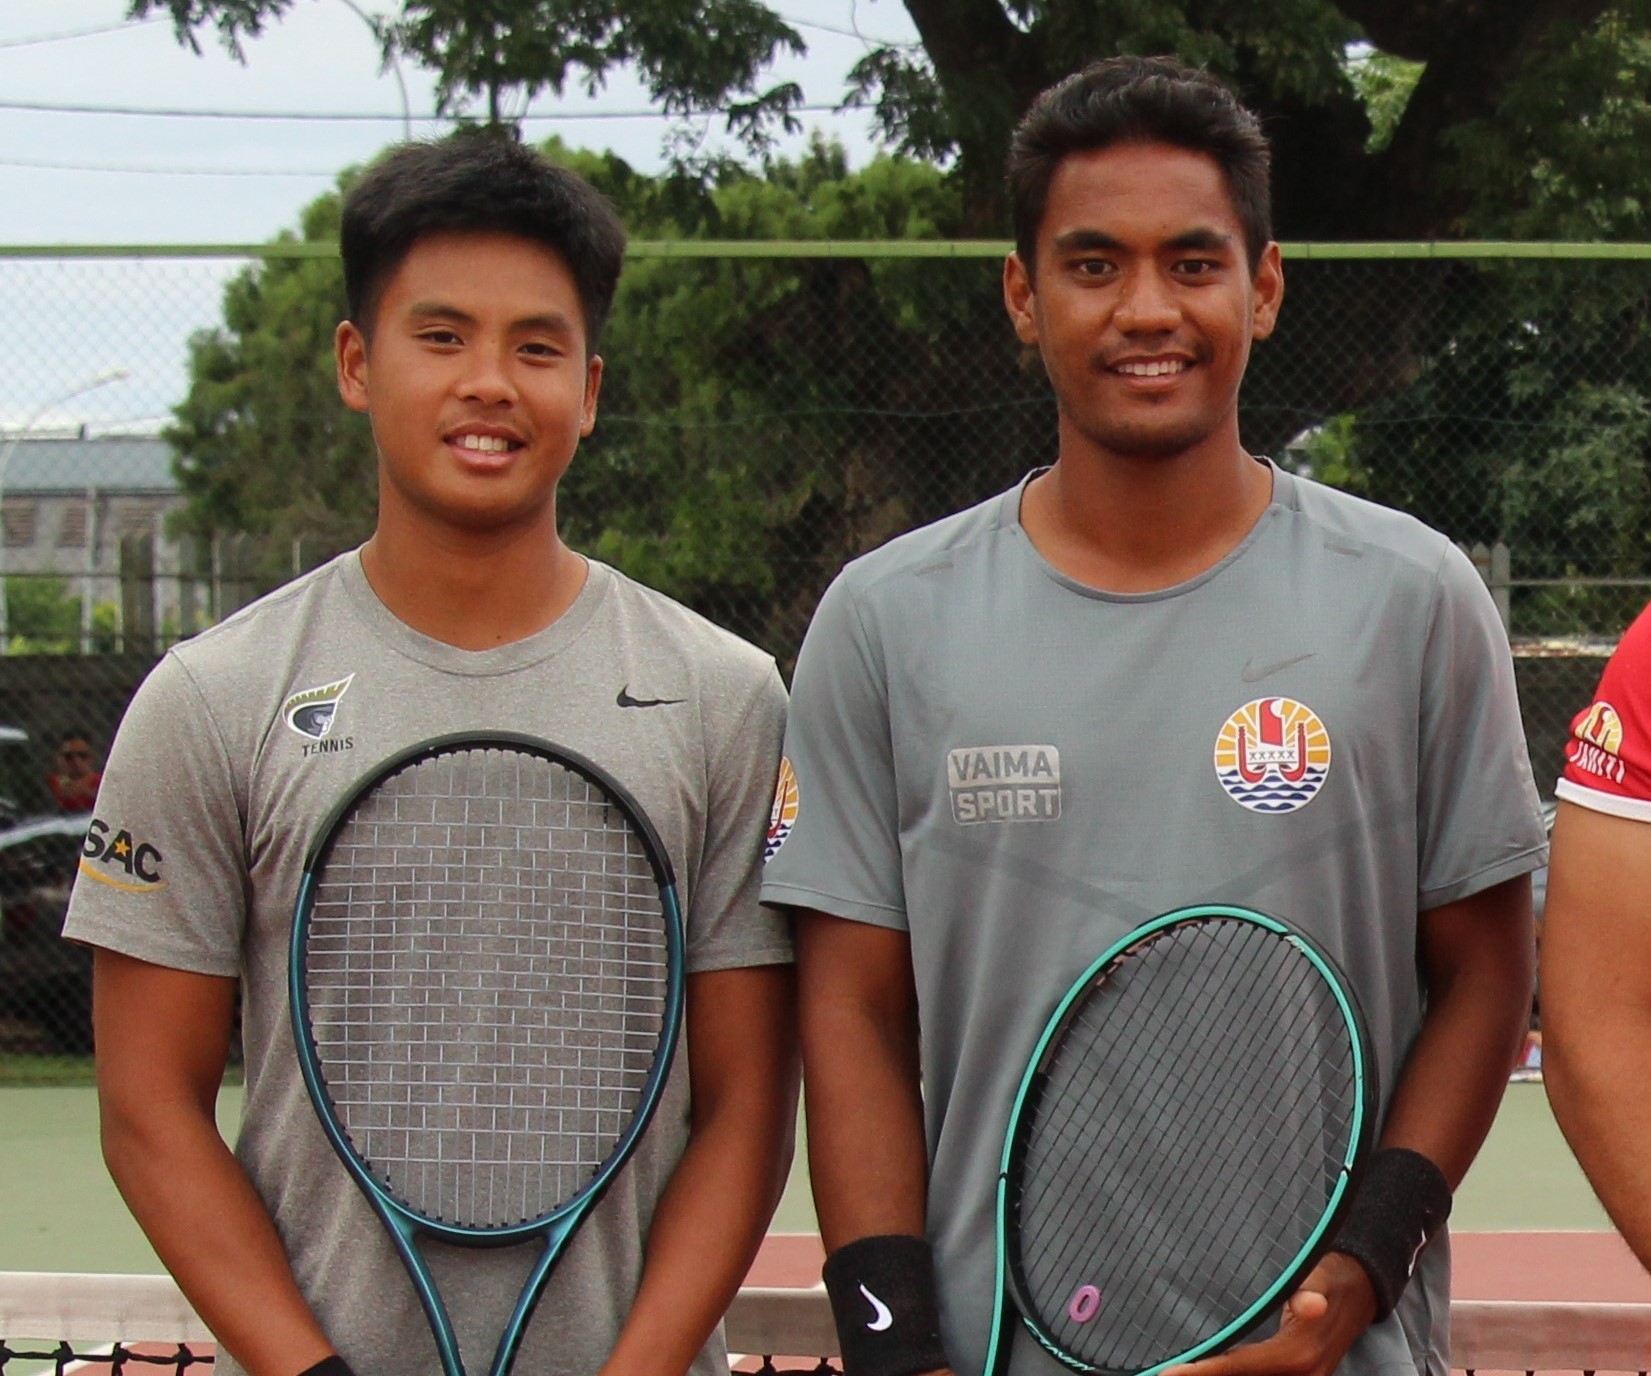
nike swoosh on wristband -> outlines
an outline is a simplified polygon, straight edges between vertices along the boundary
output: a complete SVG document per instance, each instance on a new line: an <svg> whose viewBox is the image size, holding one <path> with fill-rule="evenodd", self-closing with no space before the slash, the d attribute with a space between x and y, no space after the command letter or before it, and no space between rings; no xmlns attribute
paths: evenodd
<svg viewBox="0 0 1651 1376"><path fill-rule="evenodd" d="M893 1320L892 1312L887 1305L880 1300L862 1284L858 1287L862 1295L871 1303L875 1312L873 1320L865 1324L868 1330L881 1333L891 1327Z"/></svg>
<svg viewBox="0 0 1651 1376"><path fill-rule="evenodd" d="M1241 680L1248 684L1257 682L1294 665L1314 657L1317 652L1306 652L1271 664L1257 666L1253 659L1249 660L1241 671Z"/></svg>
<svg viewBox="0 0 1651 1376"><path fill-rule="evenodd" d="M647 700L634 698L628 693L628 683L619 690L616 699L616 704L622 708L645 708L663 705L676 705L686 701L682 699L655 699Z"/></svg>

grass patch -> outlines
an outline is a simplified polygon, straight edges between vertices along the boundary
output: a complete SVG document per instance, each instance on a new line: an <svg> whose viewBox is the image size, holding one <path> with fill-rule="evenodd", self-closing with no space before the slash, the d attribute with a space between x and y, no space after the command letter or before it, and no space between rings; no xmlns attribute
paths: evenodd
<svg viewBox="0 0 1651 1376"><path fill-rule="evenodd" d="M95 1081L94 1062L90 1055L35 1054L0 1052L0 1087L35 1087L92 1085Z"/></svg>
<svg viewBox="0 0 1651 1376"><path fill-rule="evenodd" d="M90 1086L95 1084L94 1061L92 1055L35 1054L0 1050L0 1088ZM244 1080L243 1066L238 1060L227 1066L223 1079L224 1085L241 1085Z"/></svg>

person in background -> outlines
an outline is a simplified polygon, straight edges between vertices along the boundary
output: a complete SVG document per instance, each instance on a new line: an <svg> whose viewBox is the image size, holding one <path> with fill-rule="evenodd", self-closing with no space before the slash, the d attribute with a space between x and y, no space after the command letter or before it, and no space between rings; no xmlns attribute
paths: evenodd
<svg viewBox="0 0 1651 1376"><path fill-rule="evenodd" d="M59 809L65 812L81 812L93 810L102 776L96 765L96 755L84 734L71 730L60 739L52 769L47 776L48 788Z"/></svg>

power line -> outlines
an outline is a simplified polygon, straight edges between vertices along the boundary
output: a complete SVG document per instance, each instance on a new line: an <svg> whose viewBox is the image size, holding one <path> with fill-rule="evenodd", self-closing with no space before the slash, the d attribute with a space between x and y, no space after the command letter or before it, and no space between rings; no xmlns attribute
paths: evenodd
<svg viewBox="0 0 1651 1376"><path fill-rule="evenodd" d="M338 174L338 169L315 171L294 169L203 168L147 167L70 163L0 158L0 167L52 171L198 177L265 177L332 178Z"/></svg>
<svg viewBox="0 0 1651 1376"><path fill-rule="evenodd" d="M245 121L330 122L403 122L404 115L398 112L298 112L191 110L168 108L144 108L0 100L0 110L36 113ZM671 119L720 114L723 110L694 112L687 116L651 108L632 110L598 110L581 112L527 113L516 118L520 122L574 122L593 120ZM841 107L828 104L803 104L790 107L795 113L836 113ZM458 115L430 113L413 115L412 119L432 123L456 122Z"/></svg>
<svg viewBox="0 0 1651 1376"><path fill-rule="evenodd" d="M816 21L803 19L781 12L777 12L779 18L798 27L855 39L868 46L876 45L893 48L902 48L918 46L910 40L896 40L863 33L856 28L846 28Z"/></svg>
<svg viewBox="0 0 1651 1376"><path fill-rule="evenodd" d="M0 50L23 48L130 30L143 26L167 21L164 15L153 15L145 18L80 30L20 39L0 40Z"/></svg>

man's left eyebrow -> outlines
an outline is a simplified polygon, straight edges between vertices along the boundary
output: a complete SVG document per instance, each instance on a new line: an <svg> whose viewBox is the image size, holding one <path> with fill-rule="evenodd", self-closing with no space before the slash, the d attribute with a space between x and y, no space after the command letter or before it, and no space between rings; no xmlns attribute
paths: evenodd
<svg viewBox="0 0 1651 1376"><path fill-rule="evenodd" d="M1233 251L1235 240L1233 234L1211 228L1196 228L1173 237L1166 242L1165 247L1172 251L1186 251L1229 252Z"/></svg>
<svg viewBox="0 0 1651 1376"><path fill-rule="evenodd" d="M556 334L570 334L575 332L575 326L569 316L560 312L537 313L513 321L513 329L525 332L540 332Z"/></svg>

